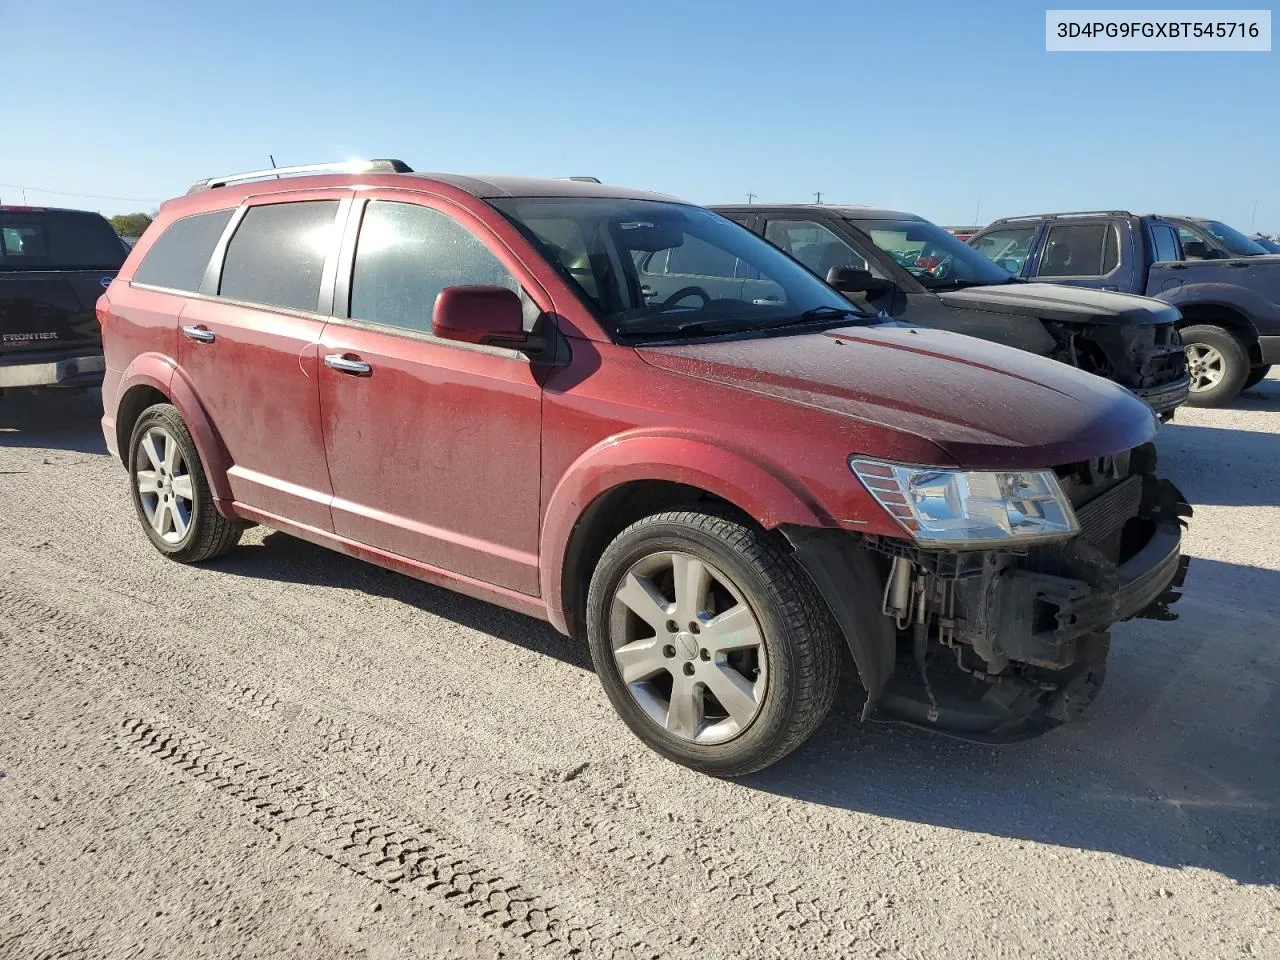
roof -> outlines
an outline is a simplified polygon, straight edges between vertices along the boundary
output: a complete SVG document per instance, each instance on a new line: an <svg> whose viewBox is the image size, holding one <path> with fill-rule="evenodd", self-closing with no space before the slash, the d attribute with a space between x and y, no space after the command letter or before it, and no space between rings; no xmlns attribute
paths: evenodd
<svg viewBox="0 0 1280 960"><path fill-rule="evenodd" d="M833 214L837 216L859 219L925 220L918 215L906 212L872 207L845 205L821 204L783 204L761 203L759 204L712 204L711 208L718 211L782 210L808 212L815 211Z"/></svg>
<svg viewBox="0 0 1280 960"><path fill-rule="evenodd" d="M73 208L65 208L23 204L0 204L0 212L15 213L62 213L81 214L93 216L103 216L96 211Z"/></svg>
<svg viewBox="0 0 1280 960"><path fill-rule="evenodd" d="M598 197L655 200L683 202L672 196L626 187L569 179L439 173L415 173L399 174L407 180L417 178L446 183L482 199L510 197Z"/></svg>

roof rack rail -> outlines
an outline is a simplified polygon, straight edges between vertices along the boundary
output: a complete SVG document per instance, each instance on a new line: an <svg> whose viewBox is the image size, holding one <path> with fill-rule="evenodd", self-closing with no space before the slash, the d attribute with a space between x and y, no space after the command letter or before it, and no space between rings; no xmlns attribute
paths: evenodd
<svg viewBox="0 0 1280 960"><path fill-rule="evenodd" d="M563 178L571 181L595 183L599 184L601 182L599 178L592 176L570 176Z"/></svg>
<svg viewBox="0 0 1280 960"><path fill-rule="evenodd" d="M1111 210L1075 211L1046 214L1005 217L994 220L988 226L998 223L1004 223L1025 220L1050 220L1063 218L1093 216L1134 216L1130 211L1121 209Z"/></svg>
<svg viewBox="0 0 1280 960"><path fill-rule="evenodd" d="M204 179L196 182L187 190L188 194L224 186L232 183L312 173L412 173L413 169L399 159L377 159L334 162L265 169Z"/></svg>

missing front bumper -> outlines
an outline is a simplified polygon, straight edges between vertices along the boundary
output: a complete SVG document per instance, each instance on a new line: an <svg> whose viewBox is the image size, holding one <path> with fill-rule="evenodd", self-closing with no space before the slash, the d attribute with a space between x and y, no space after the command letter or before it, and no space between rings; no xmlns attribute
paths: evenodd
<svg viewBox="0 0 1280 960"><path fill-rule="evenodd" d="M1007 551L923 552L903 540L853 539L833 531L788 531L800 560L820 588L844 632L868 693L864 717L908 723L971 740L1001 742L1029 738L1080 715L1098 694L1104 678L1111 623L1133 618L1174 619L1169 606L1178 599L1189 561L1181 552L1182 529L1191 509L1174 485L1148 474L1135 474L1077 508L1082 534L1061 546L1036 548L1019 555ZM897 623L874 606L877 591L888 611L894 577L906 573L912 615Z"/></svg>

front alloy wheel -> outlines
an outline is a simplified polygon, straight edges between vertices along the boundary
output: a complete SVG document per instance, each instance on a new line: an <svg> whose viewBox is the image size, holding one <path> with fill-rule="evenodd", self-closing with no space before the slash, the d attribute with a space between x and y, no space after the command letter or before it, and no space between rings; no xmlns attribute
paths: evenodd
<svg viewBox="0 0 1280 960"><path fill-rule="evenodd" d="M1226 362L1221 352L1213 346L1205 343L1188 344L1185 348L1190 376L1190 390L1198 392L1203 392L1218 386L1222 381L1225 375Z"/></svg>
<svg viewBox="0 0 1280 960"><path fill-rule="evenodd" d="M647 517L627 526L604 550L591 577L586 613L588 638L597 674L614 708L636 736L662 756L718 777L744 775L771 765L803 743L820 724L832 704L839 680L842 637L825 602L782 538L721 505L699 504Z"/></svg>
<svg viewBox="0 0 1280 960"><path fill-rule="evenodd" d="M719 570L686 552L656 553L635 562L615 591L610 616L610 634L615 662L630 695L652 722L679 739L701 744L724 743L746 730L758 713L769 681L763 634L755 615L731 580Z"/></svg>

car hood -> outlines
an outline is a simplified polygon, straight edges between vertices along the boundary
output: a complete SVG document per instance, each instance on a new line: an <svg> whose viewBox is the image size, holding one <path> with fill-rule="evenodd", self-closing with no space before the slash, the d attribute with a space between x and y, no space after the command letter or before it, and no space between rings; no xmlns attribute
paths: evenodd
<svg viewBox="0 0 1280 960"><path fill-rule="evenodd" d="M641 358L654 367L819 409L881 430L856 430L859 435L907 434L941 449L956 465L974 468L1044 467L1108 456L1143 443L1154 435L1157 423L1149 407L1119 386L1066 365L1021 351L950 332L885 324L866 327L845 327L818 333L636 348ZM885 438L885 449L857 449L849 452L875 457L903 447Z"/></svg>
<svg viewBox="0 0 1280 960"><path fill-rule="evenodd" d="M971 287L937 294L944 303L955 308L1030 315L1049 320L1117 324L1151 324L1174 323L1181 317L1176 309L1161 301L1145 297L1089 288L1045 283L1011 283L1000 285Z"/></svg>

